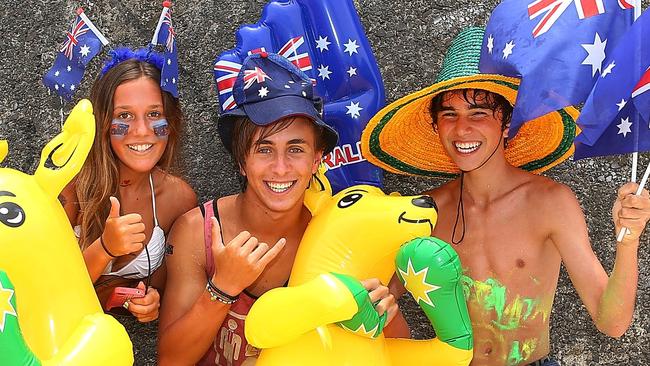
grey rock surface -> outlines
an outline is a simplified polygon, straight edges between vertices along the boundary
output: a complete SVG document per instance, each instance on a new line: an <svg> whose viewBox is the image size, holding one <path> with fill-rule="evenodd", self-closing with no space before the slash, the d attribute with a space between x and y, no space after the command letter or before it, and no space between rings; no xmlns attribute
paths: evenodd
<svg viewBox="0 0 650 366"><path fill-rule="evenodd" d="M134 46L145 45L150 39L160 11L160 1L129 0L94 1L3 0L0 5L0 138L10 141L10 153L4 165L27 172L34 172L43 145L59 131L63 115L69 111L72 104L63 105L57 96L49 94L41 82L41 77L51 65L76 7L83 5L88 15L114 45L124 44ZM265 2L261 0L202 1L185 0L175 4L174 22L178 35L182 106L187 118L186 136L183 141L183 164L179 171L195 189L201 201L236 192L239 187L230 158L218 141L216 132L217 100L211 72L213 59L220 52L235 45L234 32L239 25L257 22ZM355 0L357 8L374 51L385 82L388 102L432 83L441 64L445 49L458 31L467 25L484 25L498 0ZM552 352L566 365L650 365L650 338L649 237L647 233L643 238L639 262L640 274L637 307L632 327L619 339L608 338L596 330L563 269L552 315ZM548 176L570 186L575 192L585 212L594 250L608 272L612 269L615 252L611 208L617 188L630 178L629 157L568 161L549 172ZM134 344L137 365L155 365L156 324L139 325L128 319L121 319L130 332ZM438 186L443 181L416 179L387 174L386 190L412 194ZM406 299L401 303L416 337L425 338L434 334L412 300ZM83 86L77 93L77 99L87 94L100 65L98 60L90 63ZM640 161L641 169L650 162L647 153Z"/></svg>

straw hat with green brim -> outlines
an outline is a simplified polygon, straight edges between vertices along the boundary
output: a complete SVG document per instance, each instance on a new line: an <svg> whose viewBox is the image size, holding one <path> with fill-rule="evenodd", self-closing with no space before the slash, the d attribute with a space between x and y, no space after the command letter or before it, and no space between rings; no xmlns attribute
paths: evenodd
<svg viewBox="0 0 650 366"><path fill-rule="evenodd" d="M432 100L435 96L446 91L462 89L481 89L502 95L514 106L520 79L500 75L480 74L478 69L484 29L477 27L465 28L455 39L446 54L441 72L433 85L395 101L381 110L370 120L362 134L361 140L362 154L371 163L391 172L402 174L431 177L453 177L461 172L445 151L437 132L433 129L430 111ZM573 141L578 131L575 122L579 112L574 108L568 107L527 122L522 126L516 136L509 141L505 151L505 158L512 165L534 173L540 173L566 160L574 152Z"/></svg>

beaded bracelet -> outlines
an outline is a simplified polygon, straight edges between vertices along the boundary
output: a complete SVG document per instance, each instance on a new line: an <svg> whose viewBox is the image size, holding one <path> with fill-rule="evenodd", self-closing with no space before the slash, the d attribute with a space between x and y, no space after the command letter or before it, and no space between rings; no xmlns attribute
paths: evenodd
<svg viewBox="0 0 650 366"><path fill-rule="evenodd" d="M233 296L227 294L219 289L212 282L209 278L206 284L206 289L210 296L210 300L213 301L218 300L218 301L228 305L232 304L238 300L239 295Z"/></svg>

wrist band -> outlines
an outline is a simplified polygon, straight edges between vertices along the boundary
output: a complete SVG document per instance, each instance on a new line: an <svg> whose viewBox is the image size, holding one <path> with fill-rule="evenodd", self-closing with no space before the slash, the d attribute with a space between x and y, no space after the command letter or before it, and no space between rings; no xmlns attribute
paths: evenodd
<svg viewBox="0 0 650 366"><path fill-rule="evenodd" d="M102 235L100 235L100 239L99 237L100 243L103 249L109 256L113 258L117 258L118 257L114 255L108 250L103 241Z"/></svg>
<svg viewBox="0 0 650 366"><path fill-rule="evenodd" d="M211 302L217 300L225 304L232 304L238 300L239 295L233 296L227 294L218 288L212 282L209 278L206 285L206 289L210 295Z"/></svg>

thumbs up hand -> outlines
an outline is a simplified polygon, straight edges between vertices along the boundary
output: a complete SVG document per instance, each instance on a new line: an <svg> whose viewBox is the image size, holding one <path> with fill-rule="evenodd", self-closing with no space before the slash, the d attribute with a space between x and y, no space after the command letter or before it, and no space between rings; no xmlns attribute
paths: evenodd
<svg viewBox="0 0 650 366"><path fill-rule="evenodd" d="M145 227L141 215L134 213L120 216L120 203L116 197L110 197L111 207L101 238L109 255L116 257L139 251L143 248L143 243L146 237L144 233Z"/></svg>

